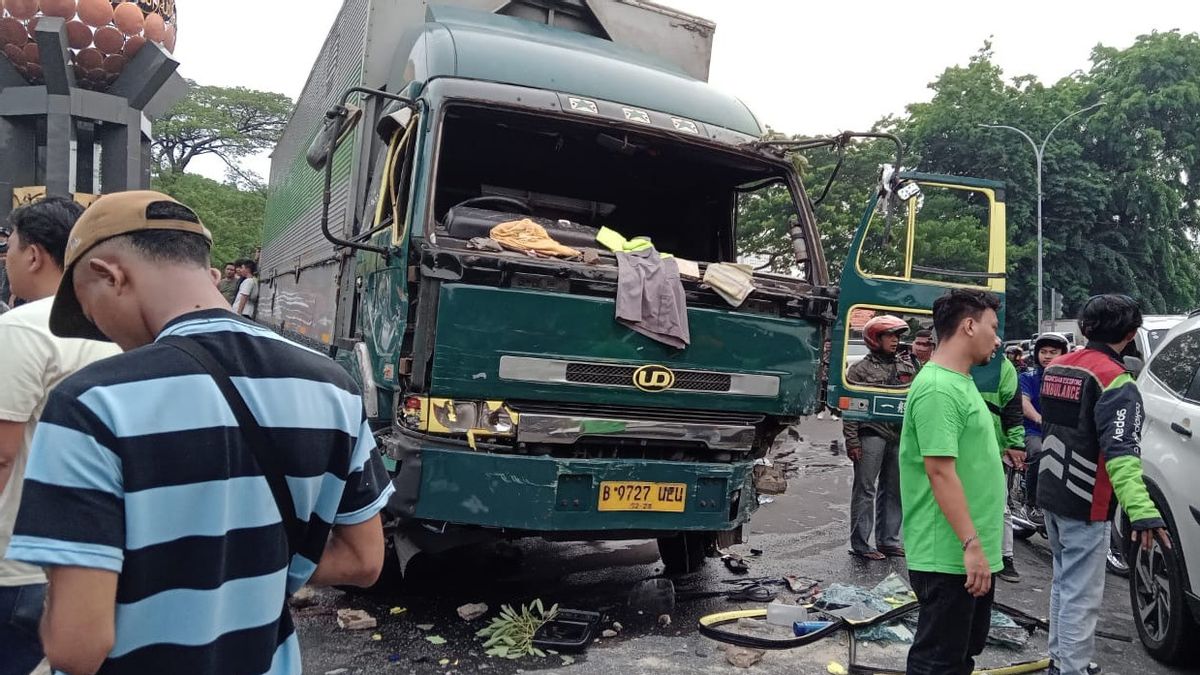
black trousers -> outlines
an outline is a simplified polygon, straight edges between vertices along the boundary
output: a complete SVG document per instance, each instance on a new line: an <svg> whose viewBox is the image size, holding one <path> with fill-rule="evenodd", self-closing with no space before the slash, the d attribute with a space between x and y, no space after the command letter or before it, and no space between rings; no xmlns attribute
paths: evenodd
<svg viewBox="0 0 1200 675"><path fill-rule="evenodd" d="M974 669L974 658L983 651L990 626L990 614L994 597L995 583L984 597L975 598L965 590L966 576L915 571L910 571L911 585L920 603L918 626L907 660L907 675L969 675Z"/></svg>

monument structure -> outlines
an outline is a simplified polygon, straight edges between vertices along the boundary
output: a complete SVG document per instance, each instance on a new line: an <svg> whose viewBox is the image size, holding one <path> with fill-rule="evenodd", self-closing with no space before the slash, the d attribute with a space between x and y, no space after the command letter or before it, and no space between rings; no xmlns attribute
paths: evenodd
<svg viewBox="0 0 1200 675"><path fill-rule="evenodd" d="M176 0L146 0L111 2L107 0L0 0L0 220L15 206L48 195L71 196L85 205L102 193L149 187L151 123L186 93L186 84L176 72L178 63L171 58L177 34Z"/></svg>

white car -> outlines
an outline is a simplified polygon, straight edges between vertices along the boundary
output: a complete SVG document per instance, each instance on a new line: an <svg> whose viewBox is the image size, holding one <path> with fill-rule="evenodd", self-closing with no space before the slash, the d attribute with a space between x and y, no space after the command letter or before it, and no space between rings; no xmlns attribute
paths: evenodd
<svg viewBox="0 0 1200 675"><path fill-rule="evenodd" d="M1171 329L1186 319L1186 315L1148 315L1143 317L1143 325L1138 331L1135 342L1139 352L1147 359L1163 344L1163 340Z"/></svg>
<svg viewBox="0 0 1200 675"><path fill-rule="evenodd" d="M1142 458L1145 481L1152 497L1167 522L1173 546L1169 549L1156 542L1149 553L1139 550L1127 554L1133 569L1130 579L1130 595L1134 619L1141 641L1153 657L1167 663L1200 665L1200 490L1196 489L1200 481L1200 310L1189 315L1163 336L1157 349L1151 344L1149 361L1137 381L1145 404L1145 420L1142 436Z"/></svg>

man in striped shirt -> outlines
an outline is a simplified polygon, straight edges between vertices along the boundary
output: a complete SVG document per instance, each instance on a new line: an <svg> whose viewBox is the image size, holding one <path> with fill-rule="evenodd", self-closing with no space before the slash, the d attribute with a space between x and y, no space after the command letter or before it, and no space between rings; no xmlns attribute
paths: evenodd
<svg viewBox="0 0 1200 675"><path fill-rule="evenodd" d="M370 585L378 576L385 552L379 513L393 489L375 447L356 385L333 361L234 315L216 287L215 271L209 269L210 234L191 210L160 193L141 191L102 196L78 221L67 244L64 279L51 310L50 329L60 337L108 337L126 352L68 377L52 392L34 438L20 510L7 557L46 567L50 586L40 634L52 667L70 673L301 673L300 653L285 598L305 583ZM295 513L292 548L282 514L248 437L211 373L171 343L184 337L207 352L223 368L271 444L281 452L282 471Z"/></svg>

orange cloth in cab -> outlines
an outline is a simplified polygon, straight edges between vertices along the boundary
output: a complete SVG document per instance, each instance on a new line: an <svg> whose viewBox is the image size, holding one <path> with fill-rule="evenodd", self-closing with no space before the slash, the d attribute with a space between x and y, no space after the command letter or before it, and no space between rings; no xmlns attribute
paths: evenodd
<svg viewBox="0 0 1200 675"><path fill-rule="evenodd" d="M530 251L550 256L565 257L578 257L583 256L581 252L561 244L553 239L542 226L529 219L523 219L499 224L490 231L489 236L506 248L518 251Z"/></svg>

